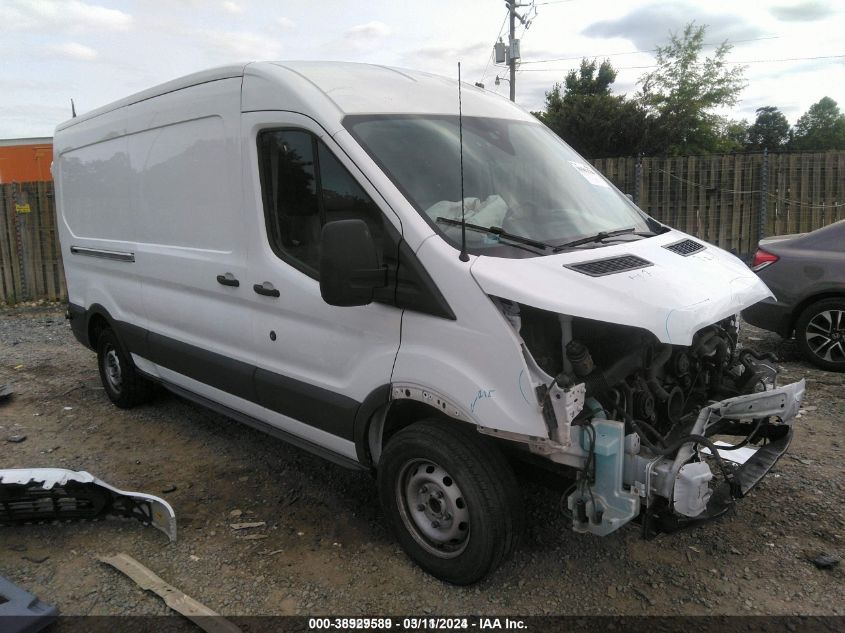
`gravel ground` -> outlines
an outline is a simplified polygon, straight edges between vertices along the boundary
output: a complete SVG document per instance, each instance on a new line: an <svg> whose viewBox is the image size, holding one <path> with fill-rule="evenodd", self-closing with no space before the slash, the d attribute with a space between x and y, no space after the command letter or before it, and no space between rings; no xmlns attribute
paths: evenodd
<svg viewBox="0 0 845 633"><path fill-rule="evenodd" d="M188 594L224 615L293 614L434 614L607 615L788 614L845 615L844 566L819 571L807 558L823 552L842 559L845 548L845 486L842 431L845 424L845 376L816 370L798 360L790 343L749 326L742 331L746 344L779 353L786 383L806 377L808 391L790 452L732 515L696 529L643 541L637 526L628 526L605 538L571 533L558 509L560 492L525 481L528 530L514 556L486 581L468 588L452 587L427 576L406 558L385 529L373 481L367 474L350 472L164 392L149 404L127 412L111 406L100 386L94 354L75 342L58 305L0 310L0 383L13 382L16 393L10 404L0 405L0 467L60 467L90 472L118 487L161 495L175 507L181 535L172 546L159 531L123 521L0 528L0 573L71 615L168 614L161 599L137 588L129 579L97 561L97 554L127 553ZM261 521L266 525L250 530L232 530L231 523ZM6 443L8 435L27 435L22 443Z"/></svg>

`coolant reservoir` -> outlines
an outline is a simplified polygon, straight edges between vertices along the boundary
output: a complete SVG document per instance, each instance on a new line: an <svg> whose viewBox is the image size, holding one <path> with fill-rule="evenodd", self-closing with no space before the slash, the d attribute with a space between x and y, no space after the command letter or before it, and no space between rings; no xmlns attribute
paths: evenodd
<svg viewBox="0 0 845 633"><path fill-rule="evenodd" d="M689 517L695 517L703 513L712 493L709 484L713 476L708 464L701 462L686 463L679 471L675 481L673 497L674 512Z"/></svg>

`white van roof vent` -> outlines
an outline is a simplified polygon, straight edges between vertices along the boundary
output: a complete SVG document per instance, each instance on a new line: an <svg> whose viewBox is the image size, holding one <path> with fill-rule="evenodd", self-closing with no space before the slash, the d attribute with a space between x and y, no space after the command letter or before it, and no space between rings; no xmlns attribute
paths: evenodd
<svg viewBox="0 0 845 633"><path fill-rule="evenodd" d="M652 262L633 255L622 255L613 257L567 265L565 267L593 277L597 277L653 266Z"/></svg>

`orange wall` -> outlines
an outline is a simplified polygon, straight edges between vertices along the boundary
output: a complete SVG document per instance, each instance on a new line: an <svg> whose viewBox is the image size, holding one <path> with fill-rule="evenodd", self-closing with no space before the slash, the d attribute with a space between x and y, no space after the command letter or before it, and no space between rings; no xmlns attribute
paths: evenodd
<svg viewBox="0 0 845 633"><path fill-rule="evenodd" d="M51 144L39 144L36 145L0 146L0 184L16 182L51 181L50 167L53 152Z"/></svg>

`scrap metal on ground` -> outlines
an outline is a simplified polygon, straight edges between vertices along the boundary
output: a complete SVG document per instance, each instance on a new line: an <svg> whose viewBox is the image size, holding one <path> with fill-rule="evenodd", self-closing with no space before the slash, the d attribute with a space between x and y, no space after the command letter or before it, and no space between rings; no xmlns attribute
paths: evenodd
<svg viewBox="0 0 845 633"><path fill-rule="evenodd" d="M4 633L37 633L54 622L60 613L57 608L41 601L35 596L5 578L0 577L0 630Z"/></svg>

